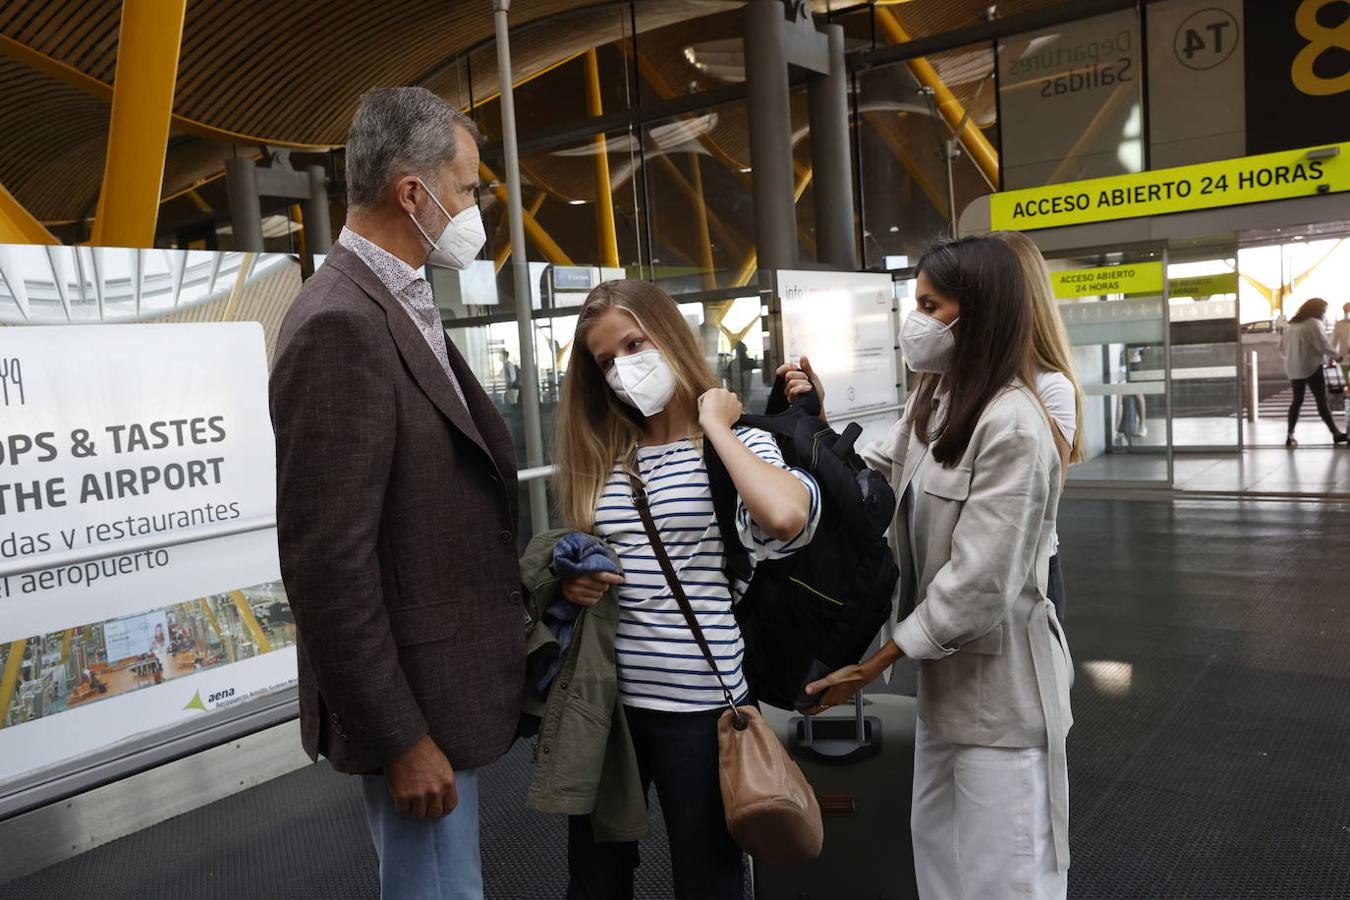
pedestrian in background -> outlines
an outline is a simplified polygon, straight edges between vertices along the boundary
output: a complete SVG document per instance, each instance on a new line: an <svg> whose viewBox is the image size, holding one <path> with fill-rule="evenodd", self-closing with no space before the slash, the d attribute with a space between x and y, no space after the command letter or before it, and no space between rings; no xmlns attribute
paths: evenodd
<svg viewBox="0 0 1350 900"><path fill-rule="evenodd" d="M1293 387L1293 398L1289 409L1286 447L1293 448L1299 446L1294 434L1306 392L1311 391L1319 415L1330 431L1336 444L1347 444L1347 435L1337 427L1329 409L1323 366L1329 360L1339 361L1341 356L1333 347L1326 334L1324 320L1329 306L1323 298L1313 298L1303 303L1280 338L1279 348L1285 359L1286 373Z"/></svg>

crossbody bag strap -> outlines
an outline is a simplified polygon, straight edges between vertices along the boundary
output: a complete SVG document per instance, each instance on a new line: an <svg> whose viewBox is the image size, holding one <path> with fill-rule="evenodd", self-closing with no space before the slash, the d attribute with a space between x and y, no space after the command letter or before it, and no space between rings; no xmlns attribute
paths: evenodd
<svg viewBox="0 0 1350 900"><path fill-rule="evenodd" d="M661 570L702 653L717 678L728 706L735 714L737 729L743 729L745 720L737 710L734 696L725 682L691 604L680 582L665 548L650 510L649 500L644 486L636 471L635 459L628 474L631 488L631 496Z"/></svg>

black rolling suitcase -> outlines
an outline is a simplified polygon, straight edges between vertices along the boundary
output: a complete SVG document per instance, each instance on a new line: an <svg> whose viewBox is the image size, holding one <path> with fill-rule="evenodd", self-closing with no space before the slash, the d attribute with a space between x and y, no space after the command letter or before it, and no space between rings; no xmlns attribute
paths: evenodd
<svg viewBox="0 0 1350 900"><path fill-rule="evenodd" d="M763 712L806 775L819 799L824 821L824 846L819 858L802 866L788 868L754 867L755 900L917 900L910 829L916 701L911 697L888 694L872 694L860 699L851 710L841 707L835 715L810 718L766 708Z"/></svg>

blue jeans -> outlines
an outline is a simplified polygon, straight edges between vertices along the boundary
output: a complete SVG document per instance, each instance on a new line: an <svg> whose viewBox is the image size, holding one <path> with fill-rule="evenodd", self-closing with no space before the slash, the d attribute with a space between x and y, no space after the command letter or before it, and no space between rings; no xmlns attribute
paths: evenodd
<svg viewBox="0 0 1350 900"><path fill-rule="evenodd" d="M626 708L644 792L654 783L662 806L669 840L675 898L679 900L740 900L743 896L743 853L727 831L719 781L720 767L717 730L721 710L705 713L673 713ZM569 821L569 882L566 900L633 900L635 873L640 861L637 843L598 843L593 836L588 816L572 816Z"/></svg>
<svg viewBox="0 0 1350 900"><path fill-rule="evenodd" d="M396 810L383 774L362 776L366 813L373 841L379 857L382 900L483 900L483 890L479 837L479 779L477 769L456 771L458 805L452 813L434 821L419 820Z"/></svg>

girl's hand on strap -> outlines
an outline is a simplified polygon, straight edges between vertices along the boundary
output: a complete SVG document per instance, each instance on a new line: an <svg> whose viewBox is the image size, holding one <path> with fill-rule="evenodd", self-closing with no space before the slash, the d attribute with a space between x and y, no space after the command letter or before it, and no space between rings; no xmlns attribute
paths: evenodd
<svg viewBox="0 0 1350 900"><path fill-rule="evenodd" d="M735 394L719 387L703 393L698 399L699 423L705 432L711 431L719 428L730 429L743 414L743 406Z"/></svg>

